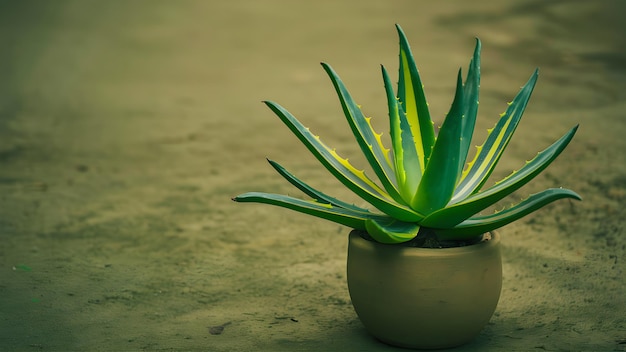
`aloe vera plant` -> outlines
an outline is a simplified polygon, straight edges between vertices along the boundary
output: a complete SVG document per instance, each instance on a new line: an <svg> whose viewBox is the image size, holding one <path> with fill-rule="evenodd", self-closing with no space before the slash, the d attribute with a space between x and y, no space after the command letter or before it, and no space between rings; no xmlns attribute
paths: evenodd
<svg viewBox="0 0 626 352"><path fill-rule="evenodd" d="M381 66L389 113L391 149L385 147L380 133L375 132L368 117L364 115L335 71L326 62L322 65L333 84L352 132L379 182L375 181L323 142L283 107L272 101L264 102L290 129L329 172L353 192L379 211L373 211L333 198L308 185L274 161L268 160L278 173L312 199L306 200L290 196L257 192L249 192L233 198L236 202L253 202L269 204L287 208L365 231L376 241L390 244L410 241L420 233L434 234L437 239L449 241L470 239L508 224L556 200L564 198L582 199L573 191L561 188L551 188L532 195L504 210L485 215L479 213L520 188L540 173L564 150L575 134L578 124L517 170L487 189L482 189L495 167L518 125L539 75L536 69L491 130L483 144L477 147L473 159L467 161L478 110L480 79L480 57L481 43L478 38L464 83L459 69L453 102L437 134L431 119L422 84L408 41L400 26L396 25L400 40L398 85L395 93L388 72Z"/></svg>

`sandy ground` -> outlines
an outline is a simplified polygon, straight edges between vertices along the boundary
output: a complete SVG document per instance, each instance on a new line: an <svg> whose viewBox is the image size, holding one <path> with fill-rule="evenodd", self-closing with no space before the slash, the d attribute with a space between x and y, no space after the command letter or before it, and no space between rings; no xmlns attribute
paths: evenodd
<svg viewBox="0 0 626 352"><path fill-rule="evenodd" d="M400 22L412 43L434 116L442 117L450 105L457 68L468 64L476 35L483 40L481 111L476 134L481 139L537 65L542 74L528 111L494 177L503 177L579 122L582 126L572 144L544 174L510 198L510 202L547 187L564 186L580 192L584 202L561 201L500 231L503 237L504 283L498 310L483 333L461 351L626 351L626 238L624 234L626 187L626 28L622 16L626 9L623 1L449 1L436 3L424 1L113 1L0 1L0 351L115 351L130 350L257 351L396 351L368 336L353 311L344 280L348 228L268 206L232 203L230 197L249 190L296 193L263 160L269 156L327 193L358 202L322 168L259 101L267 99L279 101L344 154L358 161L357 148L343 119L340 107L319 61L330 62L382 131L387 113L378 64L397 69L397 39L393 25Z"/></svg>

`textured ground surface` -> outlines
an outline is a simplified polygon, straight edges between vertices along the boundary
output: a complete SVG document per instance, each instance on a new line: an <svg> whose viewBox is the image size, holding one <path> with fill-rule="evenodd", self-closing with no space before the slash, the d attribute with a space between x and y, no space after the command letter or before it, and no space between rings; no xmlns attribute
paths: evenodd
<svg viewBox="0 0 626 352"><path fill-rule="evenodd" d="M296 193L263 160L269 156L327 193L358 202L334 181L260 101L268 98L282 103L333 146L356 161L356 148L331 87L318 61L331 62L380 130L385 130L385 102L378 64L397 70L397 40L393 24L400 23L408 35L422 74L433 115L441 119L451 103L456 70L467 65L477 35L483 40L483 73L478 138L482 138L536 66L543 70L530 107L494 177L503 177L578 122L582 126L572 144L542 176L510 198L510 202L547 187L565 186L581 193L584 202L561 201L503 230L504 284L500 304L490 324L476 340L459 350L476 351L626 351L626 238L624 231L626 188L626 32L621 15L626 10L622 1L510 1L450 1L436 5L422 1L92 1L0 1L0 349L5 351L132 350L280 351L393 351L367 335L352 309L345 282L345 260L348 229L272 207L232 203L228 197L250 190Z"/></svg>

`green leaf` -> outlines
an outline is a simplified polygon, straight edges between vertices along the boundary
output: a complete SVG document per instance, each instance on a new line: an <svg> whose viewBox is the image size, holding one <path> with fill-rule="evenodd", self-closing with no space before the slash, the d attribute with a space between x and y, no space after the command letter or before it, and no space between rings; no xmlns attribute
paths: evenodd
<svg viewBox="0 0 626 352"><path fill-rule="evenodd" d="M278 206L331 221L350 227L357 229L365 230L365 220L372 218L382 221L388 217L385 216L359 212L352 210L333 206L329 204L321 203L313 201L307 201L293 197L282 195L257 192L247 192L232 199L237 202L251 202L268 204Z"/></svg>
<svg viewBox="0 0 626 352"><path fill-rule="evenodd" d="M296 187L319 203L324 203L358 212L369 213L369 210L357 206L353 204L350 204L329 196L317 190L300 180L279 164L267 158L268 161L275 170Z"/></svg>
<svg viewBox="0 0 626 352"><path fill-rule="evenodd" d="M389 156L389 149L386 149L382 143L381 136L374 131L370 121L371 119L364 116L360 108L354 101L349 92L340 78L334 70L327 63L321 63L330 78L334 86L341 103L344 114L355 137L361 149L372 169L376 174L387 192L393 199L400 203L404 203L396 187L396 179Z"/></svg>
<svg viewBox="0 0 626 352"><path fill-rule="evenodd" d="M426 226L436 228L451 228L495 203L521 187L531 180L547 167L564 149L573 137L579 125L577 125L549 147L538 153L536 157L529 161L518 171L516 171L487 190L475 194L462 201L433 213L429 215L421 222L422 226Z"/></svg>
<svg viewBox="0 0 626 352"><path fill-rule="evenodd" d="M439 239L449 239L460 240L469 238L500 228L529 214L554 201L565 198L569 198L581 200L580 196L571 190L559 188L551 188L530 196L526 199L508 209L485 216L473 216L450 229L437 229L436 233Z"/></svg>
<svg viewBox="0 0 626 352"><path fill-rule="evenodd" d="M335 150L328 147L322 142L319 137L312 134L309 129L303 126L294 116L281 106L271 101L264 102L290 129L327 170L349 189L359 196L384 213L404 221L418 221L422 219L422 215L398 203L370 179L365 175L364 171L357 169L350 164L348 160L340 157Z"/></svg>
<svg viewBox="0 0 626 352"><path fill-rule="evenodd" d="M430 116L421 79L412 53L407 39L403 31L399 25L396 26L400 41L399 66L399 76L397 97L400 99L402 109L405 113L410 125L415 141L417 153L420 157L419 160L420 170L425 170L426 164L429 158L435 143L435 137L434 126Z"/></svg>
<svg viewBox="0 0 626 352"><path fill-rule="evenodd" d="M480 72L480 56L481 44L480 40L476 39L476 44L472 60L470 62L468 72L464 86L463 103L463 118L461 119L462 127L458 161L459 175L460 176L464 167L470 147L474 130L479 104Z"/></svg>
<svg viewBox="0 0 626 352"><path fill-rule="evenodd" d="M463 174L460 182L451 201L452 204L462 201L470 195L480 190L492 172L503 153L517 127L527 105L538 78L538 71L536 70L514 99L503 114L493 129L489 130L489 134L485 142L478 149L473 161L469 162L467 168Z"/></svg>
<svg viewBox="0 0 626 352"><path fill-rule="evenodd" d="M422 171L420 168L420 160L421 158L416 149L416 143L414 139L409 121L408 121L400 103L394 94L388 74L384 67L381 66L388 105L390 125L390 131L397 182L400 193L404 200L407 204L411 201L416 192L422 176Z"/></svg>
<svg viewBox="0 0 626 352"><path fill-rule="evenodd" d="M416 237L420 227L417 223L411 223L399 221L392 219L385 219L381 220L377 219L367 219L365 222L366 230L371 237L378 242L386 244L396 244L406 242Z"/></svg>
<svg viewBox="0 0 626 352"><path fill-rule="evenodd" d="M444 121L439 133L429 161L411 206L416 211L428 215L446 206L453 194L460 172L458 159L460 155L461 140L463 133L463 104L464 96L462 84L461 71L458 72L456 94L450 110Z"/></svg>

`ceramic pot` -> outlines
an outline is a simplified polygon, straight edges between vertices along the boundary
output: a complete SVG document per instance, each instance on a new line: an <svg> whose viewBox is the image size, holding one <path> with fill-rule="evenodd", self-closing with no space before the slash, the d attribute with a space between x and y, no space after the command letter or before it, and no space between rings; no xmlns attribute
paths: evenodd
<svg viewBox="0 0 626 352"><path fill-rule="evenodd" d="M425 349L437 349L454 347L468 342L478 335L491 318L500 296L502 277L502 270L499 235L495 233L487 234L482 242L469 246L453 248L431 249L382 244L364 239L357 230L350 232L347 267L347 278L350 296L356 312L366 329L378 339L388 344L406 348Z"/></svg>

